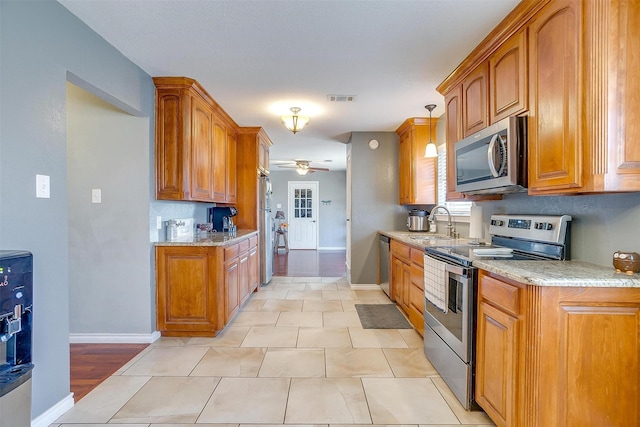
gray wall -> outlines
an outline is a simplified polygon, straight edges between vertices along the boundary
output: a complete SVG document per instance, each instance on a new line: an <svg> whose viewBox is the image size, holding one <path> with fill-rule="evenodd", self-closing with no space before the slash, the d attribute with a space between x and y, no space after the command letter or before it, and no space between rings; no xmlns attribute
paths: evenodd
<svg viewBox="0 0 640 427"><path fill-rule="evenodd" d="M320 201L319 210L319 249L346 249L346 171L318 172L301 176L294 171L281 171L273 170L270 174L273 193L272 205L273 217L278 210L283 210L287 216L288 208L288 181L319 181L319 201L326 200L331 200L331 204L324 205ZM276 208L277 204L282 204L282 209Z"/></svg>
<svg viewBox="0 0 640 427"><path fill-rule="evenodd" d="M33 251L34 258L34 360L32 413L34 418L69 396L69 264L74 261L69 257L69 228L67 178L66 84L68 80L127 112L148 119L148 128L142 151L136 151L136 161L148 172L147 195L127 215L133 216L138 225L144 222L142 211L146 212L147 229L155 231L155 215L164 215L166 220L171 215L205 217L204 208L188 203L149 202L153 193L153 170L154 86L150 77L54 0L39 1L0 1L0 207L0 249L21 249ZM131 274L138 279L135 284L136 305L147 319L128 330L122 325L109 331L102 329L89 332L150 333L154 331L154 299L152 247L147 241L145 246L136 235L136 244L129 247L131 258L147 260ZM51 176L51 199L35 199L35 174L42 174ZM130 294L113 294L113 306L127 306ZM130 312L115 313L125 316Z"/></svg>
<svg viewBox="0 0 640 427"><path fill-rule="evenodd" d="M378 257L377 230L406 230L406 209L398 204L398 138L396 132L353 132L349 142L351 157L351 171L352 175L351 186L351 284L377 284L377 265ZM381 143L375 151L368 148L368 141L375 138Z"/></svg>
<svg viewBox="0 0 640 427"><path fill-rule="evenodd" d="M70 332L77 334L115 333L128 334L148 334L152 330L150 304L140 305L140 301L147 301L150 278L148 251L149 196L148 185L149 170L148 155L149 119L130 115L69 82L67 94L67 160L68 182ZM93 188L102 189L102 204L92 204L91 193Z"/></svg>

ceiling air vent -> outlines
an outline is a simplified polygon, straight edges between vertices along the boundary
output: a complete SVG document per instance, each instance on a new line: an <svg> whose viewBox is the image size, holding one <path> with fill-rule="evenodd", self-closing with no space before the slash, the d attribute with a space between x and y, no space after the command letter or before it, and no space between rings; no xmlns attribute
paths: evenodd
<svg viewBox="0 0 640 427"><path fill-rule="evenodd" d="M355 95L344 95L328 94L327 97L328 101L333 102L353 102L357 99Z"/></svg>

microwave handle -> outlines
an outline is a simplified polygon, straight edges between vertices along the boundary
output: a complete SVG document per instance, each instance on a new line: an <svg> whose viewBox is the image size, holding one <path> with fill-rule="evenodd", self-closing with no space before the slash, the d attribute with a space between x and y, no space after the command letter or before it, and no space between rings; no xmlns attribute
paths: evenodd
<svg viewBox="0 0 640 427"><path fill-rule="evenodd" d="M492 138L489 144L488 151L488 164L493 177L497 178L502 174L504 167L504 159L501 159L501 163L500 170L496 170L495 165L494 167L495 162L494 155L494 147L497 142L502 145L503 151L501 152L505 152L505 144L504 139L500 138L500 134L495 134Z"/></svg>

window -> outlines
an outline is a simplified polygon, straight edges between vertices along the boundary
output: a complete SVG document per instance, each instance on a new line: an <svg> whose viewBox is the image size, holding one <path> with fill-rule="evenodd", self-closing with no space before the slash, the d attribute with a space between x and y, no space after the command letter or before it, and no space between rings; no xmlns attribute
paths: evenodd
<svg viewBox="0 0 640 427"><path fill-rule="evenodd" d="M461 215L469 215L472 202L446 201L447 185L446 180L446 144L441 144L438 148L437 168L438 172L438 181L437 198L438 204L445 206L452 214Z"/></svg>

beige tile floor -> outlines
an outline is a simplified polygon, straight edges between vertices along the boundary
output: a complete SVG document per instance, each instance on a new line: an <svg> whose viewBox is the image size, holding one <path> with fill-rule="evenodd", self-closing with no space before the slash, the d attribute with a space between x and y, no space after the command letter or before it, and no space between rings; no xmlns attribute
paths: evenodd
<svg viewBox="0 0 640 427"><path fill-rule="evenodd" d="M115 424L126 427L185 427L192 425L207 427L270 427L280 425L318 427L354 427L384 425L424 427L467 426L494 426L484 412L467 412L461 406L423 354L421 336L412 330L366 330L361 328L354 303L392 303L381 291L351 290L344 278L275 277L272 282L253 295L226 329L216 338L161 338L78 402L52 426L57 427L95 427Z"/></svg>

